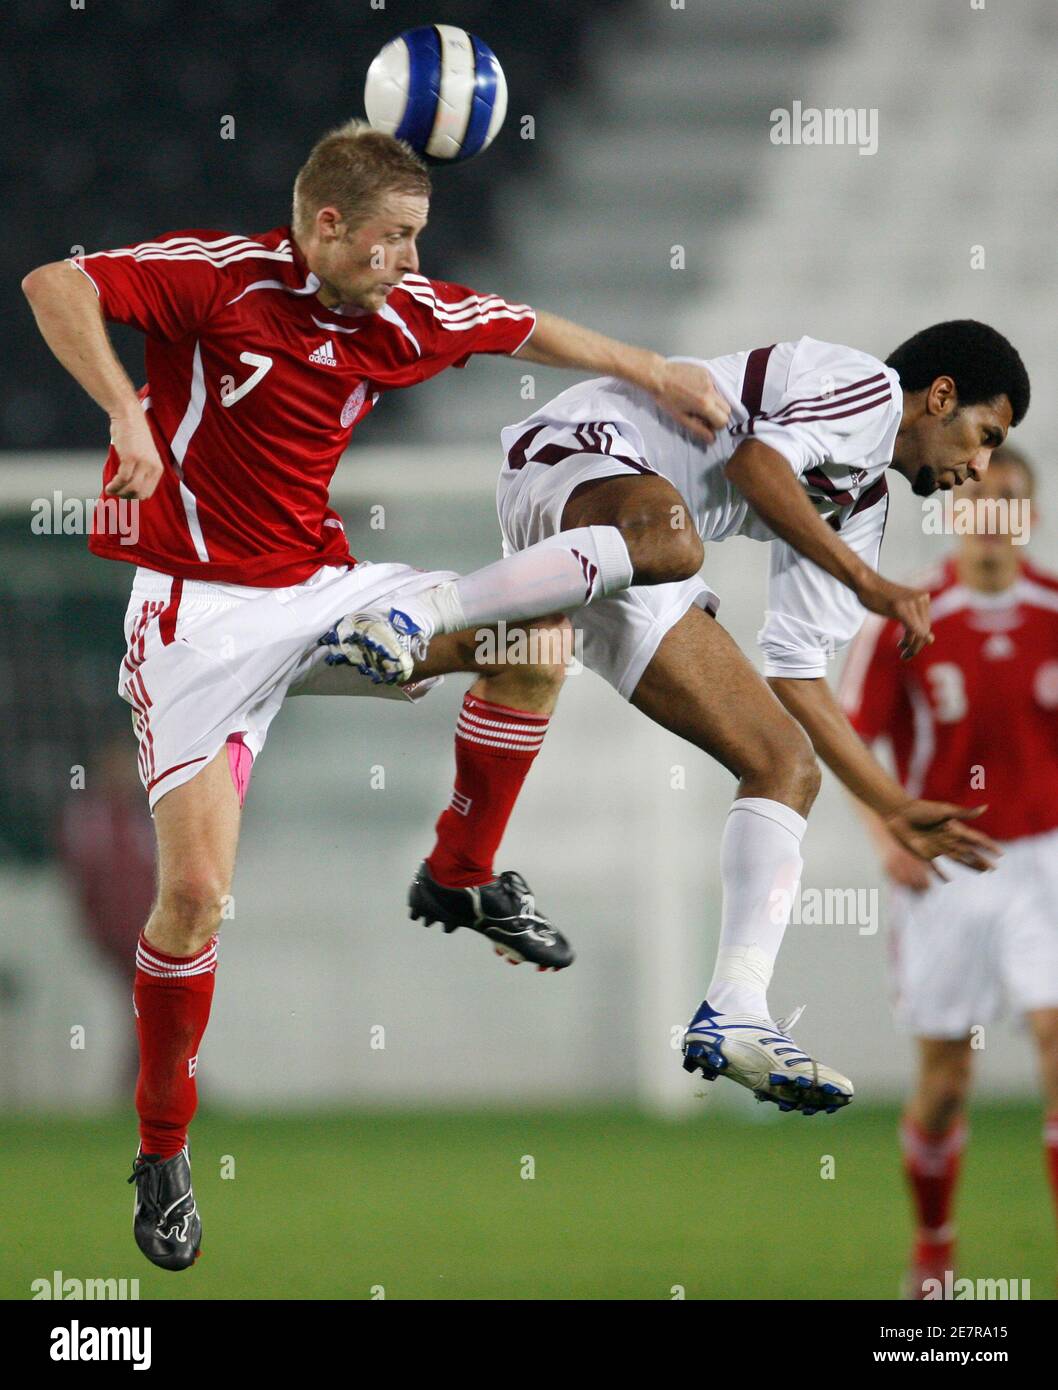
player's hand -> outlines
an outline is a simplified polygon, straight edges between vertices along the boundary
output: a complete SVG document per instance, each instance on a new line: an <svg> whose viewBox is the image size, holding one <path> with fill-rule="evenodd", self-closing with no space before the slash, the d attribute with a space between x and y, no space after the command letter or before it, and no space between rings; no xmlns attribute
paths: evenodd
<svg viewBox="0 0 1058 1390"><path fill-rule="evenodd" d="M138 402L135 408L126 415L111 418L111 440L118 457L118 470L105 489L105 495L142 500L152 495L163 475L163 467L148 423Z"/></svg>
<svg viewBox="0 0 1058 1390"><path fill-rule="evenodd" d="M917 856L906 849L895 838L890 838L882 856L882 865L887 876L891 881L916 893L923 893L931 886L933 875L930 866Z"/></svg>
<svg viewBox="0 0 1058 1390"><path fill-rule="evenodd" d="M987 807L967 808L948 803L912 799L885 818L886 827L901 845L920 860L928 863L929 867L938 878L947 881L948 877L932 860L943 855L979 872L991 870L1002 853L1001 847L988 836L963 823L980 816Z"/></svg>
<svg viewBox="0 0 1058 1390"><path fill-rule="evenodd" d="M866 609L883 617L896 620L903 625L904 632L899 644L901 659L909 660L934 641L930 618L930 602L928 592L892 583L872 571L856 588L857 597Z"/></svg>
<svg viewBox="0 0 1058 1390"><path fill-rule="evenodd" d="M730 416L730 406L718 391L708 370L694 363L666 361L662 366L654 394L656 401L687 430L706 443L713 443L717 431L727 425Z"/></svg>

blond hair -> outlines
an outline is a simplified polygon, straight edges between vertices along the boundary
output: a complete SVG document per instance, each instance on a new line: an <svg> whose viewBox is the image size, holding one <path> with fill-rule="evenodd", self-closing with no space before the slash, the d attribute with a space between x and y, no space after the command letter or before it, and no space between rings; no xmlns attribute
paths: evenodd
<svg viewBox="0 0 1058 1390"><path fill-rule="evenodd" d="M407 144L372 128L363 120L351 120L327 133L315 144L294 183L292 225L295 235L307 235L319 209L329 205L335 206L349 225L355 226L371 215L383 195L392 191L429 197L431 189L429 173L425 165Z"/></svg>

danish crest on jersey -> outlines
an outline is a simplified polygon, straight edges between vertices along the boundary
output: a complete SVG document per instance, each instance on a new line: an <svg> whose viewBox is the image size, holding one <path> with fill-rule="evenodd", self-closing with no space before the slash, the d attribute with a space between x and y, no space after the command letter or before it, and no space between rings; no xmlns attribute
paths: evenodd
<svg viewBox="0 0 1058 1390"><path fill-rule="evenodd" d="M352 424L359 412L366 398L367 390L365 382L360 382L354 391L348 396L341 410L340 421L342 427L348 427Z"/></svg>

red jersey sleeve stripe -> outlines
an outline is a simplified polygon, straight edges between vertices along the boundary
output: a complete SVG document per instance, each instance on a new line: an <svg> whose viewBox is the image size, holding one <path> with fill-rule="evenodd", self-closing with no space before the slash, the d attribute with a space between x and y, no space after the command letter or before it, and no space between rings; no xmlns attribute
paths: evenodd
<svg viewBox="0 0 1058 1390"><path fill-rule="evenodd" d="M407 273L400 283L402 288L407 288L409 292L413 289L432 298L446 307L456 308L479 299L503 299L498 295L488 293L484 294L471 290L462 301L448 301L439 299L436 285L426 277L415 273ZM515 307L525 308L529 306L521 305L511 305Z"/></svg>
<svg viewBox="0 0 1058 1390"><path fill-rule="evenodd" d="M440 299L432 285L428 282L405 276L398 286L418 302L431 309L435 316L443 320L455 320L487 310L511 311L514 316L521 316L535 312L527 304L506 302L500 295L472 293L460 300L452 301Z"/></svg>
<svg viewBox="0 0 1058 1390"><path fill-rule="evenodd" d="M530 307L523 304L514 304L504 300L502 296L492 293L479 294L472 293L458 301L441 300L432 287L425 287L417 284L407 285L406 278L400 282L400 287L413 296L436 307L441 312L458 312L490 303L505 305L508 307L524 309Z"/></svg>
<svg viewBox="0 0 1058 1390"><path fill-rule="evenodd" d="M241 247L219 254L190 247L179 247L168 251L158 250L143 251L138 248L130 248L94 253L94 256L110 258L130 258L140 263L161 261L166 262L206 262L218 270L247 259L262 259L287 263L293 263L293 254L289 251L271 251L263 247Z"/></svg>
<svg viewBox="0 0 1058 1390"><path fill-rule="evenodd" d="M504 318L515 320L527 318L536 318L533 309L507 305L502 301L484 305L461 311L456 314L449 314L439 310L438 306L413 295L415 302L430 310L442 327L457 331L482 323Z"/></svg>

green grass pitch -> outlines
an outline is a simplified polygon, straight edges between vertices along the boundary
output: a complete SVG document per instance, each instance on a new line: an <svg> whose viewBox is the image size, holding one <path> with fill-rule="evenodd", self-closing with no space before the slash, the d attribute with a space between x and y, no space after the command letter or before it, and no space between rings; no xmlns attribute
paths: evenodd
<svg viewBox="0 0 1058 1390"><path fill-rule="evenodd" d="M371 1112L251 1118L204 1111L191 1130L195 1187L204 1222L203 1255L193 1270L177 1274L155 1270L136 1252L131 1239L132 1189L124 1184L134 1148L134 1128L126 1117L82 1120L35 1117L0 1122L3 1180L0 1297L29 1299L32 1279L138 1277L141 1299L369 1299L382 1287L386 1299L671 1299L677 1285L688 1299L894 1298L906 1253L909 1219L898 1162L895 1109L861 1107L833 1117L745 1117L728 1109L669 1124L613 1109L513 1113ZM975 1109L959 1204L962 1275L1030 1280L1035 1300L1055 1295L1055 1223L1043 1170L1039 1111L1028 1105L988 1105Z"/></svg>

